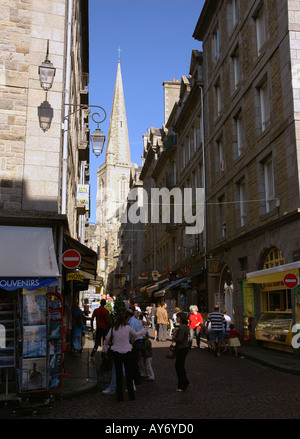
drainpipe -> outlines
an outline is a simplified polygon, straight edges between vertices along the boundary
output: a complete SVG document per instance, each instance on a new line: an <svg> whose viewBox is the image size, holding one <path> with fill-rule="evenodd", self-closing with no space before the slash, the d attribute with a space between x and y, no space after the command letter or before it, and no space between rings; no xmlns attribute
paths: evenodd
<svg viewBox="0 0 300 439"><path fill-rule="evenodd" d="M202 147L203 169L203 176L204 198L204 223L203 240L204 250L205 256L204 254L205 270L207 267L207 228L206 207L206 164L205 159L204 138L204 114L203 109L204 111L203 92L203 86L199 86L201 91L201 137Z"/></svg>
<svg viewBox="0 0 300 439"><path fill-rule="evenodd" d="M72 25L73 0L69 0L68 5L67 39L66 60L66 64L65 89L63 105L64 107L63 111L64 117L63 122L63 144L62 167L62 187L61 210L61 214L66 215L67 190L67 170L68 148L68 140L69 132L68 134L69 123L68 116L70 96L70 83L71 61L71 47ZM60 276L58 284L58 290L61 294L62 290L62 265L63 243L64 228L61 226L59 230L59 247L58 251L59 259L59 270Z"/></svg>
<svg viewBox="0 0 300 439"><path fill-rule="evenodd" d="M66 64L66 78L65 85L64 108L64 117L63 146L62 169L62 190L61 213L66 215L67 189L67 170L68 148L68 144L69 132L68 134L69 122L68 117L70 98L70 83L71 61L71 46L72 26L72 22L73 0L69 0L68 7L67 39Z"/></svg>

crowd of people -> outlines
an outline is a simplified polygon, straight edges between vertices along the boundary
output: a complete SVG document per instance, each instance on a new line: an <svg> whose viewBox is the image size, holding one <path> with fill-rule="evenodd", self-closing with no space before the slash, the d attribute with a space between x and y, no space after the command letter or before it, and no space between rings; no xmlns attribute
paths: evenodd
<svg viewBox="0 0 300 439"><path fill-rule="evenodd" d="M191 348L200 349L201 337L206 334L208 349L213 350L216 356L220 356L222 352L233 349L236 357L240 343L240 335L236 330L225 310L220 311L218 305L208 316L205 323L196 305L191 305L188 312L183 312L178 307L174 309L172 317L168 315L166 302L149 305L143 313L137 303L124 302L124 306L119 313L115 315L112 323L106 304L106 299L102 298L100 306L94 309L91 318L91 329L87 328L80 316L82 312L77 305L73 308L72 317L74 321L73 334L73 347L76 353L80 352L80 338L83 331L94 331L94 321L96 322L95 341L94 347L91 353L92 358L100 345L102 349L102 357L111 349L113 359L111 381L108 387L102 393L107 394L117 394L117 401L124 401L123 386L123 377L125 376L127 390L129 400L134 400L136 387L142 385L143 380L154 381L155 377L152 362L152 345L149 334L149 327L154 330L154 340L162 343L167 341L168 330L176 353L175 362L175 369L177 377L177 387L176 391L181 392L186 390L189 385L185 364L186 358ZM197 343L193 346L194 337Z"/></svg>

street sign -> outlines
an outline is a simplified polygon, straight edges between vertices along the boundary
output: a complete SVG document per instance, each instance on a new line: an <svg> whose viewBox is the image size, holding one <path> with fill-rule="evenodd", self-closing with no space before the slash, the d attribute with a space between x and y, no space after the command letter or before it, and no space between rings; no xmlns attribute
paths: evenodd
<svg viewBox="0 0 300 439"><path fill-rule="evenodd" d="M62 262L65 267L71 269L75 268L79 266L81 262L81 256L79 252L77 250L73 249L68 249L70 250L65 251L62 256Z"/></svg>
<svg viewBox="0 0 300 439"><path fill-rule="evenodd" d="M288 273L284 278L284 285L288 288L295 288L299 283L299 279L296 275L292 273Z"/></svg>
<svg viewBox="0 0 300 439"><path fill-rule="evenodd" d="M153 281L157 281L159 277L159 272L157 270L153 270L152 273L152 277Z"/></svg>

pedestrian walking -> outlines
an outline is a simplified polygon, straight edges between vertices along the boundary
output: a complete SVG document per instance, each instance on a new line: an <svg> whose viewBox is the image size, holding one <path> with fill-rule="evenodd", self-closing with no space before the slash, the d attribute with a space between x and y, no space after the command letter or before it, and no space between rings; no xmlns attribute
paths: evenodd
<svg viewBox="0 0 300 439"><path fill-rule="evenodd" d="M186 373L185 364L186 357L189 351L189 344L188 339L189 331L188 322L188 318L186 313L181 312L177 314L177 321L180 325L173 336L172 342L175 342L175 349L176 353L175 368L177 376L178 384L176 391L179 392L185 391L189 384Z"/></svg>
<svg viewBox="0 0 300 439"><path fill-rule="evenodd" d="M133 372L133 378L136 385L141 385L142 383L139 368L139 361L141 356L141 352L143 344L143 335L135 336L132 346L132 350ZM135 310L134 307L129 310L133 311L133 315L129 318L128 324L135 332L139 332L143 327L142 320L139 319L139 311Z"/></svg>
<svg viewBox="0 0 300 439"><path fill-rule="evenodd" d="M158 341L166 341L167 337L167 327L169 322L168 319L168 315L166 309L166 303L162 302L158 308L157 310L157 314L158 334Z"/></svg>
<svg viewBox="0 0 300 439"><path fill-rule="evenodd" d="M130 341L130 336L137 337L143 337L147 330L143 328L138 332L134 331L128 324L129 316L129 312L121 312L116 318L114 325L110 329L104 342L103 352L107 352L109 341L112 333L113 343L110 350L113 352L113 356L116 372L116 379L117 401L124 401L123 392L123 379L122 366L124 363L126 377L126 381L129 399L134 401L135 395L133 387L133 371L132 348Z"/></svg>
<svg viewBox="0 0 300 439"><path fill-rule="evenodd" d="M210 342L212 343L213 349L218 357L220 356L220 352L221 344L223 340L223 330L226 324L226 321L223 314L219 311L219 307L217 304L214 308L214 312L210 313L207 319L206 324L206 329L207 331L208 324L211 323Z"/></svg>
<svg viewBox="0 0 300 439"><path fill-rule="evenodd" d="M230 352L231 354L231 350L232 346L234 348L235 356L238 357L238 347L242 346L239 339L240 335L236 329L235 331L235 326L232 324L231 323L228 337L228 341Z"/></svg>
<svg viewBox="0 0 300 439"><path fill-rule="evenodd" d="M109 313L107 309L105 307L106 303L106 299L102 299L99 307L95 309L92 315L91 322L91 329L93 332L93 322L95 318L96 320L96 335L94 347L92 351L91 356L92 357L94 356L97 350L99 345L102 346L102 343L104 343L105 338L109 329Z"/></svg>
<svg viewBox="0 0 300 439"><path fill-rule="evenodd" d="M83 323L81 314L77 314L75 320L73 327L73 343L74 355L76 356L81 354L82 350L82 339L83 331L85 331L90 332L91 330L84 325L86 324Z"/></svg>
<svg viewBox="0 0 300 439"><path fill-rule="evenodd" d="M116 370L114 362L113 363L112 368L112 372L111 379L110 383L108 387L101 392L104 394L111 395L115 393L116 391ZM122 370L123 376L125 376L126 377L124 365L124 362L122 366ZM134 391L137 389L133 381L133 389Z"/></svg>
<svg viewBox="0 0 300 439"><path fill-rule="evenodd" d="M227 313L226 309L223 309L222 312L226 321L226 324L224 329L223 330L223 339L222 344L223 348L223 352L225 352L227 351L228 339L228 334L230 329L231 319L229 315Z"/></svg>
<svg viewBox="0 0 300 439"><path fill-rule="evenodd" d="M190 341L190 346L192 349L193 340L195 334L196 336L196 343L198 348L200 348L200 344L201 328L203 324L203 320L201 315L198 311L198 307L195 305L191 305L189 309L190 309L191 314L190 314L188 323L189 323L190 338L189 343Z"/></svg>
<svg viewBox="0 0 300 439"><path fill-rule="evenodd" d="M174 312L172 317L174 325L174 327L175 329L179 327L180 326L177 322L177 315L180 311L180 308L179 307L175 307Z"/></svg>
<svg viewBox="0 0 300 439"><path fill-rule="evenodd" d="M74 336L74 328L76 323L77 317L79 315L82 322L83 320L83 314L78 302L74 301L71 310L71 316L72 320L70 334L70 348L71 353L74 352L75 349L73 344ZM79 317L78 317L78 321L79 321Z"/></svg>
<svg viewBox="0 0 300 439"><path fill-rule="evenodd" d="M152 366L152 345L148 333L146 333L143 340L143 344L141 352L141 359L140 363L142 372L142 376L147 380L145 381L153 381L155 378Z"/></svg>

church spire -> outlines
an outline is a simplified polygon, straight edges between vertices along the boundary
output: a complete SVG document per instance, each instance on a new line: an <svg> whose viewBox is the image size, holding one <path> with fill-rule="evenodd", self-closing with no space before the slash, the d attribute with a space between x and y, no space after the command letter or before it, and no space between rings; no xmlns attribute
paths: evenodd
<svg viewBox="0 0 300 439"><path fill-rule="evenodd" d="M125 164L129 165L131 162L129 140L124 96L122 79L120 57L118 60L118 65L116 78L114 95L111 114L106 153L105 162L112 164Z"/></svg>

